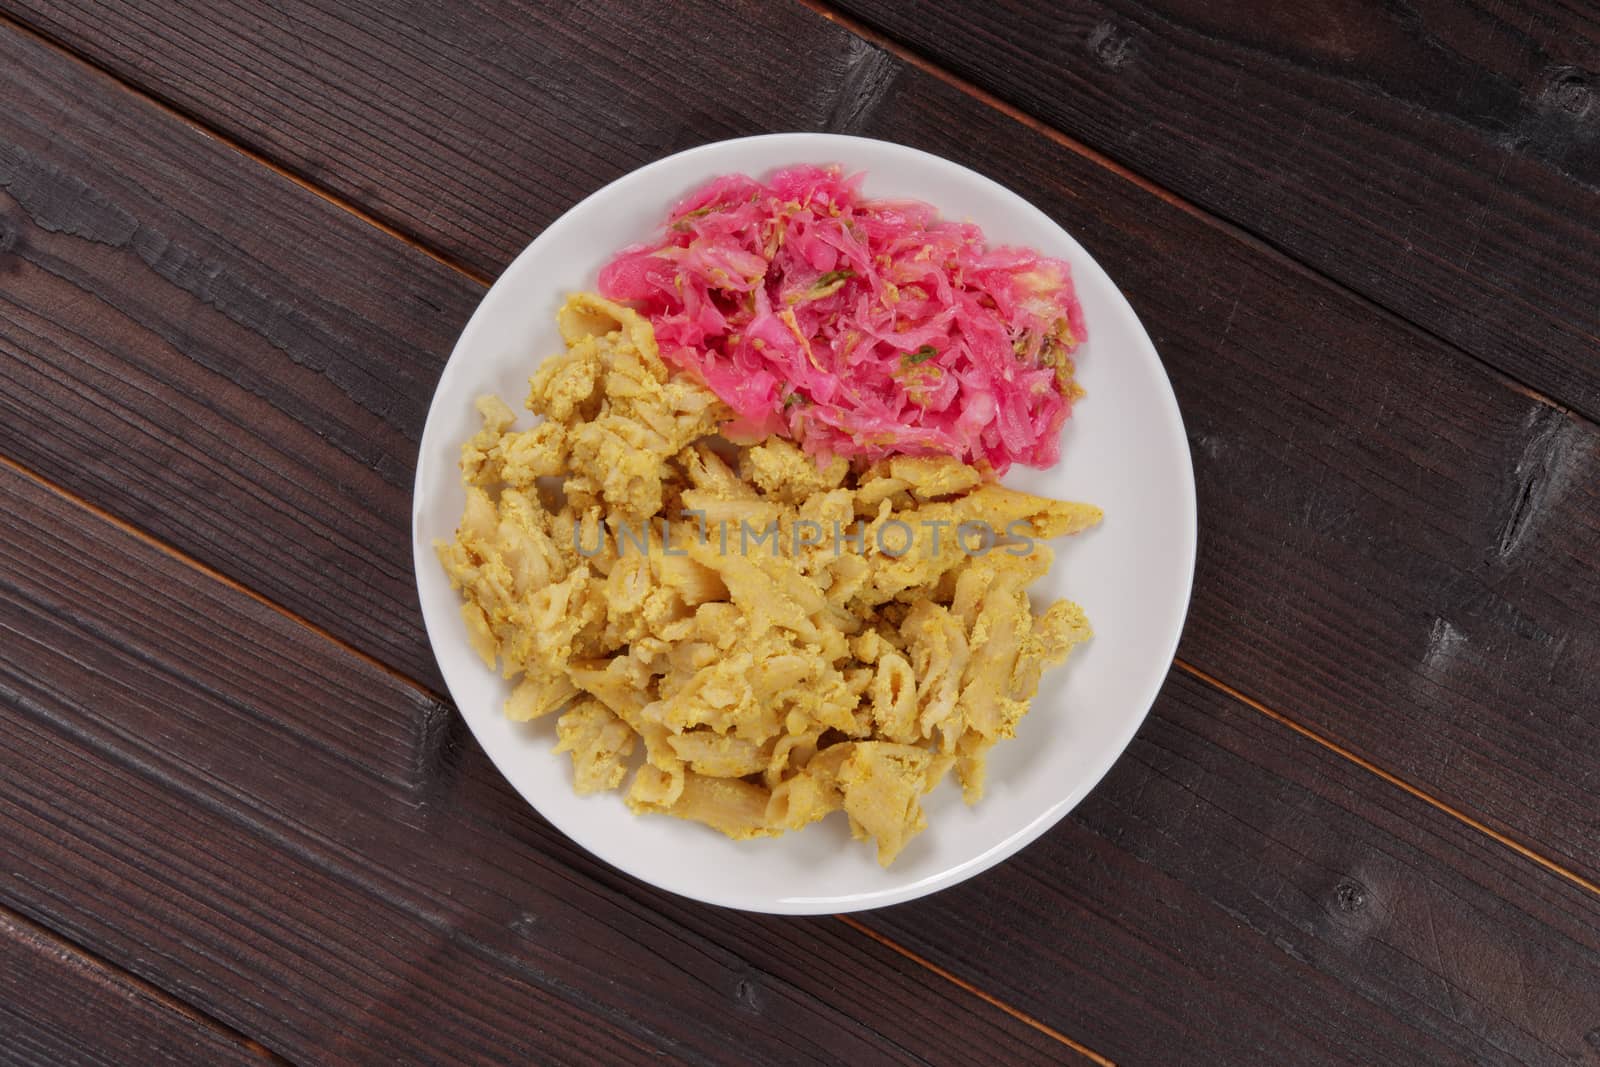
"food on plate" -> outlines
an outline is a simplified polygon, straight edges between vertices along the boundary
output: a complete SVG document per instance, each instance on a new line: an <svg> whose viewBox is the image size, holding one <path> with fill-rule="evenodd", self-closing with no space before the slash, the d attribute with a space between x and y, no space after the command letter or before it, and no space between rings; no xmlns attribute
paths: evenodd
<svg viewBox="0 0 1600 1067"><path fill-rule="evenodd" d="M718 178L681 202L670 215L660 240L622 250L600 273L600 291L609 298L636 303L652 322L665 361L695 374L733 410L730 436L754 439L781 432L815 455L877 460L894 454L949 455L1003 475L1013 462L1044 469L1058 460L1060 431L1077 395L1072 355L1087 333L1067 263L1024 248L988 247L979 226L940 219L934 207L917 201L865 199L859 192L862 175L846 177L838 167L795 166L778 172L768 184L740 175Z"/></svg>
<svg viewBox="0 0 1600 1067"><path fill-rule="evenodd" d="M1002 487L984 470L945 455L819 460L780 435L737 447L715 435L733 411L707 387L663 362L651 323L634 310L592 294L577 294L558 314L566 351L539 366L526 406L543 420L521 431L509 406L491 395L478 400L483 429L464 445L461 466L467 500L456 540L435 546L451 581L463 593L463 617L477 653L515 682L505 710L515 720L554 716L557 748L571 756L574 786L581 794L624 787L631 810L698 820L736 839L782 834L842 809L856 838L870 838L886 866L925 825L920 798L952 772L971 803L983 794L985 754L1025 715L1043 670L1091 635L1082 610L1066 600L1034 613L1025 589L1053 560L1044 539L1077 532L1101 520L1095 506L1053 501Z"/></svg>

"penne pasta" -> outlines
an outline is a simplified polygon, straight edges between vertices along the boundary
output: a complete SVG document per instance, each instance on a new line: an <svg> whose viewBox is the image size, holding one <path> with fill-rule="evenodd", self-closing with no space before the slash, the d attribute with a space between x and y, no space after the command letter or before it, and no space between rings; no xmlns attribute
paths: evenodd
<svg viewBox="0 0 1600 1067"><path fill-rule="evenodd" d="M1046 669L1091 635L1081 608L1064 600L1035 614L1025 588L1050 568L1052 552L1028 538L1078 531L1099 520L1098 508L1050 501L996 486L980 470L948 458L901 456L860 469L838 459L821 463L780 437L737 449L709 438L728 413L708 391L662 365L648 324L626 307L581 294L563 307L559 323L569 348L533 376L528 407L546 421L517 432L509 407L490 397L478 404L484 426L462 449L466 505L456 539L437 547L441 562L463 598L463 620L479 655L517 681L504 712L519 722L555 715L556 751L571 757L573 789L585 794L624 788L630 810L696 821L739 840L779 835L841 812L853 833L872 842L881 864L892 863L927 825L921 799L953 770L969 803L981 798L989 748L1014 733ZM1010 532L981 553L963 549L957 528L972 521Z"/></svg>

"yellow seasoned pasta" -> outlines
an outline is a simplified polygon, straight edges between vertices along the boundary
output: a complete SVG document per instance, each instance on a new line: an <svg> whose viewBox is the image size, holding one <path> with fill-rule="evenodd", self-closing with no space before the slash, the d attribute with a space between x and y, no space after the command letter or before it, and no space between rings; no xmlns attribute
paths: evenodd
<svg viewBox="0 0 1600 1067"><path fill-rule="evenodd" d="M1100 521L1099 508L1009 491L953 459L902 456L858 470L841 460L820 464L780 437L736 448L714 436L729 412L709 391L661 363L649 324L628 308L581 293L568 300L558 319L568 349L533 376L527 407L545 420L518 432L510 408L492 396L478 402L484 428L462 448L467 503L455 540L436 545L441 561L463 598L463 622L479 655L516 681L505 711L519 721L557 714L558 751L570 753L578 793L625 788L630 808L699 821L737 839L781 834L842 810L855 837L871 840L886 866L926 824L920 798L953 770L969 803L981 797L986 753L1025 715L1043 670L1091 635L1081 609L1065 600L1035 614L1025 591L1053 559L1042 539L1078 532Z"/></svg>

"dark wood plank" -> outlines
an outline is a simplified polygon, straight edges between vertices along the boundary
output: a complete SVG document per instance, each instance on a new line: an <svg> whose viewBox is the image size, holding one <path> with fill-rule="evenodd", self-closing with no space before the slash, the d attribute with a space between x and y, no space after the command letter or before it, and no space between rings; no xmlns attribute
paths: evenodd
<svg viewBox="0 0 1600 1067"><path fill-rule="evenodd" d="M7 86L0 163L0 451L62 484L424 681L438 684L434 662L420 634L409 556L409 498L415 448L437 372L481 291L478 286L338 210L206 139L54 52L7 29L0 37Z"/></svg>
<svg viewBox="0 0 1600 1067"><path fill-rule="evenodd" d="M0 514L11 516L0 550L0 716L5 726L0 744L0 899L295 1061L503 1062L557 1059L610 1064L656 1055L693 1063L967 1063L995 1054L1013 1062L1073 1062L1073 1050L833 919L782 920L690 905L644 889L581 854L514 795L444 707L275 612L138 541L9 470L0 467Z"/></svg>
<svg viewBox="0 0 1600 1067"><path fill-rule="evenodd" d="M0 912L0 1063L46 1067L69 1067L73 1065L176 1064L266 1064L268 1059L241 1041L156 994L128 976L90 958L42 928L13 913Z"/></svg>
<svg viewBox="0 0 1600 1067"><path fill-rule="evenodd" d="M839 0L841 8L973 82L1287 251L1374 300L1593 418L1600 417L1600 90L1600 8L1557 0L1509 5L1468 0L1432 0L1414 5L1323 3L1285 8L1270 1L1219 6L1187 1L1074 0L1071 4L932 0Z"/></svg>
<svg viewBox="0 0 1600 1067"><path fill-rule="evenodd" d="M1207 937L1201 941L1199 943L1208 947L1212 947L1220 941L1219 937ZM930 945L935 949L939 949L944 950L944 947L942 947L941 942L933 941ZM1126 899L1126 888L1123 888L1123 893L1117 894L1119 895L1113 899ZM969 924L971 920L971 912L967 912L964 918ZM493 779L488 779L488 785L490 785L490 789L494 789L496 786L493 781ZM1193 864L1198 865L1202 864L1203 859L1195 859L1195 861L1189 861ZM1259 1033L1259 1029L1251 1029L1247 1032L1254 1033ZM926 946L922 948L926 952L930 952L930 956L931 954L930 950ZM1589 985L1582 985L1582 989L1590 989ZM1448 637L1448 630L1445 630L1445 632L1442 632L1445 637ZM1496 1040L1510 1040L1510 1038L1496 1038ZM1530 498L1533 498L1533 496L1538 496L1538 494L1530 493ZM1054 877L1054 870L1051 870L1051 877ZM1322 1008L1322 1004L1318 1003L1317 1008ZM1534 516L1538 517L1538 512L1534 512ZM1442 1056L1442 1059L1448 1059L1448 1056ZM1030 976L1030 981L1031 981L1034 976ZM1492 1044L1489 1048L1495 1048ZM1045 927L1046 931L1048 931L1048 926ZM1534 486L1534 488L1539 488L1539 486ZM1450 641L1446 641L1447 646ZM1157 1001L1157 1003L1162 1003L1162 1001ZM1190 1005L1190 1008L1194 1008L1194 1006ZM1278 1040L1283 1040L1283 1038L1278 1038ZM1565 1044L1561 1047L1565 1049ZM1354 897L1350 897L1350 899L1354 899ZM1561 1037L1558 1034L1557 1037ZM1212 1037L1211 1040L1215 1040ZM1553 1037L1552 1040L1556 1040ZM1448 1051L1448 1048L1445 1049ZM1013 980L1014 982L1014 975Z"/></svg>
<svg viewBox="0 0 1600 1067"><path fill-rule="evenodd" d="M1484 471L1499 472L1500 479L1506 483L1506 502L1515 506L1508 510L1507 517L1519 520L1493 531L1499 535L1494 545L1514 553L1528 531L1550 526L1552 515L1565 526L1557 525L1556 532L1568 539L1564 542L1558 536L1554 551L1576 556L1575 565L1593 557L1586 554L1589 542L1582 539L1587 535L1581 523L1584 511L1562 511L1562 508L1571 508L1573 474L1577 476L1577 484L1581 487L1588 468L1583 466L1591 452L1586 428L1579 424L1577 430L1564 429L1565 424L1548 422L1543 426L1522 427L1521 419L1507 417L1531 412L1537 415L1540 409L1529 404L1525 410L1514 407L1516 403L1504 393L1484 392L1490 399L1478 397L1487 388L1487 378L1469 378L1467 384L1473 388L1451 387L1437 379L1424 378L1428 391L1401 387L1398 393L1388 396L1390 403L1412 403L1418 395L1426 399L1431 389L1443 388L1445 395L1431 411L1422 412L1406 432L1386 439L1374 433L1375 441L1353 440L1351 424L1326 416L1326 422L1318 422L1316 418L1305 419L1304 433L1307 435L1298 442L1282 427L1263 430L1244 422L1243 441L1236 441L1234 438L1202 435L1198 438L1202 448L1213 447L1221 451L1226 446L1243 444L1255 448L1288 442L1299 447L1288 447L1284 453L1288 456L1287 460L1275 453L1263 452L1277 460L1282 466L1269 466L1268 461L1244 448L1242 453L1247 460L1261 465L1255 469L1259 475L1263 470L1277 478L1263 478L1252 484L1227 488L1227 495L1214 496L1211 500L1227 504L1242 500L1245 505L1240 514L1257 519L1259 513L1268 518L1277 513L1268 506L1272 501L1254 501L1247 490L1260 487L1275 488L1291 502L1295 501L1295 477L1322 470L1312 462L1317 457L1332 453L1336 460L1352 455L1362 456L1365 448L1375 453L1377 461L1389 460L1391 463L1399 456L1411 462L1401 470L1410 473L1414 469L1437 472L1443 466L1445 480L1453 483L1451 487L1470 499L1456 502L1456 511L1445 510L1444 514L1457 519L1472 496L1486 485L1497 484L1485 476ZM1331 478L1356 480L1359 476L1369 479L1366 482L1358 481L1356 487L1349 489L1341 483L1340 488L1359 495L1369 509L1378 508L1378 514L1392 516L1392 523L1402 527L1396 532L1393 527L1378 524L1375 530L1394 539L1368 548L1373 558L1379 561L1387 560L1391 566L1397 552L1404 560L1427 559L1419 548L1420 539L1415 528L1405 528L1406 513L1404 500L1380 495L1375 502L1371 498L1373 481L1371 475L1364 473L1370 469L1386 472L1386 466L1382 462L1375 462L1370 456L1366 466L1359 466L1355 471L1341 469ZM1336 350L1332 342L1350 340L1387 342L1386 345L1380 344L1376 350L1404 349L1407 342L1411 340L1402 331L1374 327L1352 312L1336 298L1328 298L1325 303L1317 304L1317 290L1309 290L1310 295L1291 292L1289 297L1277 301L1261 301L1275 311L1306 313L1309 309L1333 314L1335 317L1350 316L1351 322L1338 322L1339 330L1332 333L1331 337L1315 338L1307 345L1315 354ZM1463 406L1476 416L1484 412L1476 404L1487 410L1489 424L1496 432L1488 443L1435 440L1431 437L1436 425L1422 416L1449 409L1448 403L1461 401L1463 398L1473 401ZM931 957L938 952L943 958L953 961L953 969L974 974L973 960L981 960L990 971L1004 971L1008 965L1015 968L1016 956L1002 953L997 948L989 948L986 955L953 953L945 945L939 931L949 928L932 921L916 924L925 939L918 947ZM1147 232L1140 237L1141 243L1122 244L1119 254L1131 257L1140 250L1170 253L1173 247L1187 247L1189 244L1199 245L1203 266L1235 266L1226 255L1218 255L1214 245L1208 247L1206 240L1193 241L1194 232L1177 224L1168 242L1155 240ZM1526 1012L1521 1017L1513 1016L1513 1021L1493 1032L1481 1035L1491 1053L1495 1048L1516 1047L1518 1042L1532 1042L1532 1041L1549 1041L1552 1047L1571 1052L1570 1035L1565 1030L1551 1031L1549 1036L1533 1029L1534 1038L1519 1037L1515 1026L1531 1026L1533 1023L1538 1023L1537 1012ZM1101 897L1096 898L1102 910L1126 922L1128 911L1134 912L1137 918L1145 913L1128 905L1129 901L1148 902L1153 907L1174 899L1181 903L1190 899L1173 889L1169 897L1165 892L1146 894L1143 898L1133 894L1127 883L1108 885ZM1210 986L1162 987L1168 996L1152 996L1152 1004L1166 1013L1174 1010L1170 1006L1177 1002L1186 1014L1183 1016L1186 1024L1214 1005L1214 1001L1203 1005L1183 999L1182 994L1190 988L1222 989L1227 978L1226 988L1232 989L1231 981L1235 977L1231 970L1224 968L1216 972L1199 972L1198 978L1212 977ZM1237 957L1223 951L1230 942L1222 934L1210 933L1205 937L1196 937L1187 925L1175 921L1165 929L1166 939L1148 935L1157 945L1201 945L1195 952L1208 958L1216 957L1232 964ZM1293 414L1302 418L1309 407L1313 416L1319 414L1313 406L1319 394L1298 394L1286 388L1281 380L1293 377L1297 371L1302 371L1305 367L1292 363L1266 364L1270 369L1273 369L1278 378L1269 378L1269 401L1287 397L1300 403ZM1193 384L1193 377L1187 382L1201 400L1231 399L1234 408L1218 413L1217 421L1224 431L1236 432L1236 425L1222 416L1246 410L1261 402L1259 394L1251 396L1248 401L1219 389L1211 392ZM1258 1048L1280 1049L1292 1047L1290 1026L1305 1024L1283 1021L1281 1031L1273 1030L1271 1023L1242 1029L1256 1042ZM1456 1031L1434 1039L1440 1044L1427 1040L1428 1032L1424 1031L1423 1047L1437 1053L1441 1061L1466 1055L1460 1050L1473 1047L1466 1043L1472 1034L1470 1027L1465 1036ZM1013 969L1008 983L1024 992L1041 988L1048 989L1055 998L1067 996L1068 988L1059 983L1049 984L1047 974L1042 977L1030 966L1026 975L1019 975ZM1231 296L1237 298L1266 294L1269 297L1281 297L1281 291L1288 284L1279 279L1272 280L1271 282L1263 281L1257 274L1261 273L1259 267L1256 273L1246 271L1244 284ZM1242 345L1244 354L1258 360L1262 351L1273 352L1271 348L1263 347L1263 341L1271 341L1273 333L1259 324L1253 336L1246 330L1241 341L1238 336L1228 336L1234 345ZM1304 588L1314 604L1326 604L1326 600L1319 600L1318 596L1327 596L1321 589L1330 574L1336 574L1336 568L1321 562L1323 569L1306 578L1305 585L1292 587L1297 593ZM1380 417L1373 424L1380 424L1385 405L1379 402L1381 395L1378 391L1358 388L1355 395L1362 405L1357 407L1358 415L1367 416L1376 412ZM1253 558L1253 538L1240 533L1244 531L1245 534L1251 533L1241 519L1238 527L1222 531L1242 543L1235 547L1240 565ZM1430 635L1435 629L1439 634L1439 645L1443 651L1460 650L1461 640L1458 639L1464 633L1454 622L1449 628L1440 627L1437 622L1429 626ZM1239 897L1249 898L1255 885L1247 882L1235 883L1228 893L1217 890L1226 905L1218 905L1225 915L1228 907L1237 908ZM987 900L976 903L968 902L957 914L963 925L974 926L973 917L995 914L995 909ZM1011 165L1009 173L1039 182L1038 175L1043 168L1037 157ZM1205 355L1204 349L1196 343L1194 327L1187 330L1174 328L1176 344L1199 355ZM1182 322L1170 303L1164 305L1161 297L1139 293L1142 305L1148 303L1165 313L1165 322ZM1034 919L1034 930L1043 939L1059 929L1059 911L1048 917L1055 921L1048 924L1042 916ZM1171 277L1149 268L1136 277L1150 285L1170 283ZM1187 859L1188 870L1198 870L1200 874L1210 874L1209 853L1203 852L1200 857ZM1150 825L1159 828L1148 831L1158 837L1162 829L1170 829L1170 822L1163 817L1170 807L1158 811L1150 817ZM1573 570L1555 572L1570 582L1574 578L1581 579L1574 584L1579 598L1587 594L1581 580L1583 573L1576 565ZM1284 529L1283 523L1267 523L1258 543L1271 548L1273 536ZM1447 574L1452 567L1461 570L1460 558L1447 554L1459 551L1460 543L1448 541L1446 562L1442 565ZM1125 975L1123 983L1143 990L1146 986L1139 984L1155 982L1151 974ZM1417 363L1401 364L1401 370L1412 371L1420 363L1429 366L1418 358L1430 351L1424 343L1416 342L1418 351L1409 353ZM1528 571L1519 572L1508 583L1526 585L1544 580L1539 572L1533 572L1530 580ZM1313 684L1336 686L1350 684L1351 676L1347 672L1334 676L1331 684L1326 679L1318 680L1313 674ZM1038 886L1030 881L1014 899L1022 901L1038 898ZM1041 1002L1045 1008L1057 1008L1056 1014L1046 1015L1055 1022L1065 1026L1066 1020L1060 1012L1059 1002L1044 1003L1036 996L1029 999ZM1241 575L1234 579L1236 595L1245 595L1249 604L1249 582ZM1316 1000L1308 1005L1305 1001L1294 1002L1302 1010L1308 1007L1313 1013L1326 1010L1327 1000ZM1154 960L1149 966L1154 974L1167 965L1164 952L1145 957ZM1339 635L1338 641L1350 641L1358 652L1367 648L1360 643L1364 635ZM1579 673L1562 676L1560 681L1573 686L1573 692L1577 693L1576 684L1589 676ZM1346 1037L1344 1043L1333 1046L1344 1049L1352 1058L1361 1046L1354 1044L1354 1037ZM1294 612L1305 610L1294 605L1279 605L1277 611L1292 619L1302 618ZM1416 575L1406 578L1406 570L1400 567L1403 588L1395 595L1401 600L1408 591L1407 582L1415 582ZM1482 1000L1496 1003L1494 990L1485 982L1476 987L1483 991ZM1505 684L1499 679L1489 679L1491 690L1488 699L1502 697L1507 688L1493 689L1496 684ZM1461 542L1481 536L1484 531L1472 526L1460 537ZM1343 545L1342 551L1352 554L1359 560L1366 558L1360 554L1361 546ZM1358 587L1348 580L1334 590L1340 596ZM1213 491L1216 492L1223 476L1215 465L1212 467ZM1104 956L1113 956L1125 946L1118 943L1100 950ZM1005 129L1001 124L974 127L994 135ZM1293 968L1270 975L1274 979L1300 976ZM1533 963L1545 957L1548 949L1544 946L1529 954ZM1497 624L1491 611L1486 625L1491 640L1497 632L1494 628ZM1343 517L1336 512L1317 517L1307 510L1306 519L1319 518L1319 521ZM1576 662L1580 668L1592 661L1588 647L1579 648L1585 658ZM1169 221L1157 214L1149 220L1148 230L1156 230L1156 224ZM1340 661L1338 657L1325 655L1319 662L1325 668ZM1476 1010L1476 1001L1463 1008L1455 1008L1452 1001L1452 1019L1469 1008ZM1148 1013L1141 1015L1134 1011L1117 1016L1134 1019L1149 1019ZM1573 923L1580 930L1593 927L1592 918ZM1462 467L1457 458L1458 453L1469 453L1471 461ZM1347 966L1339 956L1331 956L1332 963L1324 963L1325 966ZM1345 378L1331 380L1331 387L1344 387L1350 384ZM1576 986L1581 991L1593 992L1586 978ZM1553 596L1548 588L1534 591L1536 598ZM1575 735L1580 756L1585 737L1582 733ZM1208 1041L1221 1041L1228 1036L1212 1033L1207 1036ZM1497 957L1491 952L1489 958L1515 959L1521 964L1523 955ZM1139 1033L1121 1035L1129 1043L1139 1040ZM927 137L931 144L936 138L924 126L920 135ZM1560 430L1552 439L1549 433L1541 435L1537 430L1549 431L1553 426ZM1581 619L1579 612L1586 605L1580 598L1577 611L1569 617ZM947 116L961 116L963 112L951 105ZM1300 546L1318 543L1308 537L1299 538ZM1528 459L1523 458L1528 445L1538 444ZM1323 699L1339 700L1337 687ZM1529 1058L1536 1058L1541 1048L1533 1044ZM1233 368L1248 368L1251 364L1245 361L1234 363ZM1117 206L1125 207L1132 198L1124 195ZM1417 942L1405 942L1406 950L1417 950ZM1057 192L1051 204L1060 205L1063 196ZM1535 789L1550 787L1548 782L1534 782ZM1347 888L1344 899L1353 902L1356 899ZM1592 953L1592 944L1574 939ZM1084 182L1090 192L1099 192L1100 188ZM1030 949L1037 949L1038 941L1025 942ZM1365 969L1355 971L1360 976L1356 981L1367 976ZM1442 961L1434 965L1442 972L1447 969ZM858 112L858 117L871 117L870 111ZM1180 909L1178 918L1187 919L1189 914ZM1417 505L1416 515L1425 514L1422 505ZM1531 733L1539 729L1539 723L1527 728ZM1134 939L1135 944L1148 943L1141 940L1147 934ZM1419 983L1427 983L1426 974L1416 979ZM1568 823L1582 830L1582 821ZM1391 379L1379 383L1388 387L1394 384ZM1573 794L1580 802L1584 795L1581 791ZM1106 239L1105 227L1096 235ZM1263 980L1262 985L1275 987L1275 983ZM1122 911L1111 911L1113 905L1121 905ZM1099 914L1087 909L1077 914ZM937 898L926 906L929 907L945 898ZM1515 868L1526 875L1525 865ZM995 925L993 922L987 926L992 935ZM1261 1036L1263 1028L1270 1032L1268 1037ZM1285 655L1283 650L1273 650L1275 655ZM1288 599L1279 588L1279 599ZM1348 964L1351 967L1357 967L1363 960ZM1073 860L1081 862L1081 855L1076 853ZM1384 679L1376 679L1373 691ZM1563 1019L1574 1015L1570 1011L1564 1013ZM973 125L965 127L970 137ZM1583 1055L1581 1046L1577 1046L1577 1055ZM1393 658L1389 659L1390 670L1393 671ZM1578 504L1585 504L1580 493ZM1565 706L1569 710L1574 706L1570 702ZM1277 336L1278 341L1283 341L1282 333ZM1359 532L1362 527L1356 526L1354 532ZM1253 801L1255 794L1247 791ZM1135 867L1140 873L1145 873L1142 868ZM1306 647L1311 645L1309 640L1304 641ZM1376 710L1382 710L1381 704L1376 705ZM1427 913L1430 919L1434 918L1431 911ZM1580 447L1572 449L1574 441ZM1482 843L1476 836L1470 839ZM1379 574L1387 576L1388 572L1380 571ZM1222 295L1224 299L1230 294L1207 294ZM1191 373L1198 377L1200 370ZM1082 179L1074 177L1074 181L1082 182ZM1540 987L1537 984L1532 987L1537 991ZM1371 1018L1357 1014L1357 1018ZM1186 308L1192 315L1193 307ZM1331 395L1340 396L1338 392L1331 392ZM1305 503L1316 503L1315 498ZM1478 942L1471 943L1475 950ZM1367 424L1359 423L1364 430ZM1136 210L1132 215L1136 217L1139 214ZM1235 813L1232 817L1243 818ZM1196 294L1186 293L1191 298ZM1210 576L1216 580L1215 572ZM1224 508L1217 508L1219 514ZM1353 532L1346 526L1346 532ZM1424 718L1421 720L1424 724L1428 721ZM1415 819L1416 813L1409 814ZM1292 518L1299 513L1291 513ZM1361 796L1361 792L1356 792L1356 796ZM1246 914L1259 914L1247 911ZM1420 927L1420 923L1411 924ZM1302 625L1306 625L1305 620L1302 620ZM1472 795L1471 790L1468 790L1468 795Z"/></svg>
<svg viewBox="0 0 1600 1067"><path fill-rule="evenodd" d="M1330 1064L1600 1064L1600 897L1527 863L1521 856L1397 788L1376 786L1370 773L1184 674L1175 674L1128 754L1062 827L984 877L921 901L874 913L873 925L937 962L958 962L964 974L1122 1063Z"/></svg>
<svg viewBox="0 0 1600 1067"><path fill-rule="evenodd" d="M0 874L0 898L293 1059L383 1058L402 1048L417 1059L523 1058L562 1048L599 1063L655 1050L695 1062L1021 1062L1069 1052L833 919L772 919L701 907L663 896L585 858L529 811L434 703L257 603L78 511L19 476L0 475L0 507L17 518L0 554L0 629L13 653L0 667L0 844L13 859ZM864 918L929 959L1122 1062L1548 1062L1579 1049L1600 991L1600 897L1577 889L1279 724L1179 676L1129 757L1075 819L1012 862L958 890Z"/></svg>
<svg viewBox="0 0 1600 1067"><path fill-rule="evenodd" d="M398 189L438 179L437 209L412 221L455 233L449 248L490 269L558 209L616 170L686 140L765 126L831 126L897 138L959 159L1023 191L1080 236L1127 290L1164 353L1192 434L1201 496L1202 554L1184 657L1567 865L1600 878L1600 726L1592 718L1599 665L1600 432L1509 387L1481 365L909 68L799 7L727 9L702 0L659 29L628 4L597 13L528 12L527 31L491 33L490 13L467 7L435 27L431 5L318 17L319 67L290 67L286 33L224 4L202 20L160 9L168 44L143 53L223 87L263 130L267 108L296 111L273 93L319 95L344 124L407 146L408 171L357 148L326 155L314 175ZM438 362L474 294L462 279L23 41L11 40L19 86L6 121L37 178L10 181L20 236L11 254L5 373L13 376L0 448L418 677L433 679L406 573L405 476L425 397L414 363ZM98 217L86 204L164 237L165 247L210 249L210 270L244 290L319 309L282 336L263 315L252 333L204 301L208 288L170 284L131 249L73 238ZM698 49L712 36L735 54L785 56L819 88L803 99L737 66L710 95L693 68L650 59ZM456 119L411 138L387 102L410 91L449 105ZM352 97L361 64L388 72L392 94ZM375 379L396 385L359 402L330 383ZM261 500L251 479L293 469L281 494ZM560 81L534 107L517 70ZM594 162L568 144L600 114ZM515 138L518 150L461 154L476 138ZM267 78L229 73L247 43ZM570 51L569 68L535 62L556 44ZM147 429L135 450L121 448L123 423ZM488 40L494 63L467 56L464 42ZM117 170L123 159L150 161L137 178ZM641 41L668 33L673 46L650 52ZM227 376L249 372L248 389L230 389ZM296 26L317 9L290 7Z"/></svg>
<svg viewBox="0 0 1600 1067"><path fill-rule="evenodd" d="M1600 416L1600 235L1594 213L1600 190L1600 18L1591 7L1559 0L1509 6L1458 0L1392 7L1331 2L1285 11L1269 1L1220 7L1186 0L1037 2L842 0L837 5L920 52L1593 418ZM484 4L445 18L428 5L293 3L265 9L248 3L142 5L89 0L5 0L7 9L457 256L491 271L538 219L546 221L594 183L682 144L774 125L804 128L859 119L855 94L890 78L895 64L850 65L827 38L820 63L805 56L819 35L790 16L732 2L714 16L657 26L653 5ZM523 165L528 145L546 174L517 185L479 178ZM747 52L748 27L723 38L721 27L753 22L779 30ZM744 55L777 56L796 77L775 81ZM788 111L774 121L749 106L777 98Z"/></svg>

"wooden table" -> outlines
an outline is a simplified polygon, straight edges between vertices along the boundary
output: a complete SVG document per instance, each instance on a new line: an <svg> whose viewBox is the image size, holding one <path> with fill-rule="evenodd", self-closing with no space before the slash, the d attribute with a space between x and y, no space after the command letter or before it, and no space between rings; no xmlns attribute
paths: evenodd
<svg viewBox="0 0 1600 1067"><path fill-rule="evenodd" d="M1600 21L1586 4L1275 5L689 0L670 5L334 0L2 0L0 75L0 1062L792 1063L1600 1064ZM408 523L413 458L434 381L485 284L543 226L597 185L673 150L726 136L785 129L846 131L901 141L956 159L1020 191L1074 232L1126 290L1165 358L1189 429L1201 500L1199 575L1180 655L1145 727L1106 781L1057 829L996 870L920 902L852 917L790 920L711 909L657 892L592 860L542 821L498 777L447 702L414 599Z"/></svg>

